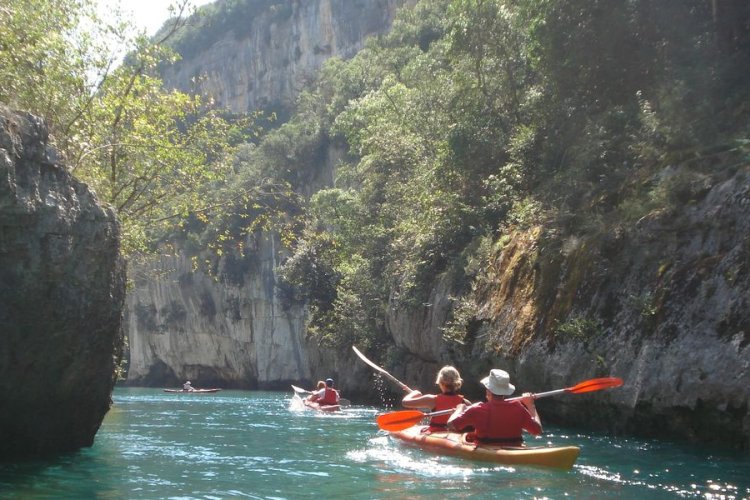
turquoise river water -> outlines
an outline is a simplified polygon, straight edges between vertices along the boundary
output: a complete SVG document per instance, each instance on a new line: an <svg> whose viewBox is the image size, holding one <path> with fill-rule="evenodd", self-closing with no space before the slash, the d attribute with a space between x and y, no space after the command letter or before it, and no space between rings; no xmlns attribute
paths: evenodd
<svg viewBox="0 0 750 500"><path fill-rule="evenodd" d="M47 460L0 465L0 498L152 498L195 499L250 498L274 499L308 497L380 499L421 498L691 498L724 499L750 498L750 455L713 452L667 443L546 428L544 437L529 443L581 446L581 454L573 470L563 471L529 467L512 467L437 456L394 441L378 429L374 419L383 409L354 405L339 414L324 414L296 408L292 403L292 393L225 391L214 394L169 394L156 389L117 388L113 396L114 403L91 448Z"/></svg>

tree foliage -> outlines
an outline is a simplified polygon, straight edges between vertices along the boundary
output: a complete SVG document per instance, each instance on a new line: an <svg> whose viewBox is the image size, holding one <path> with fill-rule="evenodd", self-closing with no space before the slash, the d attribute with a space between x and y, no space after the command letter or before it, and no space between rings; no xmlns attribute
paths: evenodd
<svg viewBox="0 0 750 500"><path fill-rule="evenodd" d="M437 276L452 272L458 287L481 269L478 240L501 239L506 226L538 224L564 217L568 231L601 230L601 221L632 217L632 209L652 210L665 196L645 195L638 181L668 166L675 153L694 155L716 148L741 154L748 108L737 104L748 95L748 75L744 69L750 38L738 20L727 27L712 17L711 2L696 0L675 3L640 0L628 2L529 0L424 0L401 13L388 34L372 40L350 61L333 60L322 71L318 85L305 96L307 115L321 125L332 142L343 141L349 154L337 165L335 189L318 192L311 200L304 235L287 265L287 277L313 300L313 333L334 343L364 335L373 340L384 334L385 307L429 308L429 294ZM311 276L325 276L325 287L312 286ZM720 30L734 30L731 44ZM344 318L357 318L360 329ZM453 326L472 323L465 317Z"/></svg>
<svg viewBox="0 0 750 500"><path fill-rule="evenodd" d="M177 58L162 42L182 27L179 15L159 39L152 40L134 31L132 26L118 19L108 23L99 18L90 0L64 0L53 3L29 0L1 8L0 100L14 107L30 111L44 118L66 164L95 190L100 198L115 209L123 225L125 252L142 251L178 217L206 208L206 187L223 181L231 172L227 158L240 142L258 132L251 117L233 117L214 108L199 96L164 88L157 71L158 65ZM180 0L176 12L184 13L189 0ZM126 51L129 55L121 65L118 60Z"/></svg>
<svg viewBox="0 0 750 500"><path fill-rule="evenodd" d="M314 86L302 92L291 120L259 139L246 140L256 130L250 122L236 122L196 96L163 89L156 67L175 55L138 38L127 63L113 70L94 40L75 31L82 16L87 16L87 0L61 0L50 6L40 0L30 0L0 9L0 99L45 116L76 171L121 213L135 246L151 239L160 221L181 220L175 232L192 245L245 263L247 235L260 229L278 231L291 253L280 270L287 299L303 301L311 308L310 332L324 342L339 346L361 338L373 342L386 333L386 308L430 308L430 293L439 276L449 276L458 296L480 275L494 242L501 244L508 228L547 224L563 232L596 232L691 197L693 192L678 181L658 182L660 172L677 163L722 155L735 163L747 160L750 35L750 10L744 0L660 2L652 0L609 2L598 0L423 0L401 11L388 34L369 39L355 58L328 60ZM171 42L182 49L206 43L225 31L240 34L254 15L289 15L289 2L235 0L211 5ZM449 336L464 339L460 329L472 324L473 304L460 299ZM92 87L88 75L92 67L105 77ZM180 15L159 34L177 33ZM335 175L332 184L326 176L332 164Z"/></svg>

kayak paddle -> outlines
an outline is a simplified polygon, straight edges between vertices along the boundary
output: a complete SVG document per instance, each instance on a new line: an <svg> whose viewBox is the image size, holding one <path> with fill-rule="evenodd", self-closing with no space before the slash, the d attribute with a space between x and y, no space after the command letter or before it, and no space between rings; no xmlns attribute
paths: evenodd
<svg viewBox="0 0 750 500"><path fill-rule="evenodd" d="M579 383L572 387L545 392L533 394L534 399L555 395L567 392L575 394L579 394L601 390L605 389L618 387L623 385L623 379L616 377L607 377L601 378L590 379ZM516 398L511 398L510 400L522 399L518 397Z"/></svg>
<svg viewBox="0 0 750 500"><path fill-rule="evenodd" d="M399 411L382 414L376 417L376 421L380 429L392 432L403 430L413 426L420 422L423 418L453 413L455 409L450 409L427 413L424 413L418 410L411 410Z"/></svg>
<svg viewBox="0 0 750 500"><path fill-rule="evenodd" d="M413 390L402 382L397 379L389 373L384 369L380 367L366 357L355 347L357 346L352 346L355 353L367 364L385 376L398 385L406 392L410 392Z"/></svg>
<svg viewBox="0 0 750 500"><path fill-rule="evenodd" d="M419 423L423 418L453 413L454 409L426 413L416 410L397 411L380 415L376 418L377 423L380 429L392 432L403 430ZM622 378L612 377L591 379L579 383L572 387L539 393L532 394L533 399L537 399L563 393L568 393L579 394L622 386L623 382ZM522 397L508 398L507 401L514 401L522 399Z"/></svg>

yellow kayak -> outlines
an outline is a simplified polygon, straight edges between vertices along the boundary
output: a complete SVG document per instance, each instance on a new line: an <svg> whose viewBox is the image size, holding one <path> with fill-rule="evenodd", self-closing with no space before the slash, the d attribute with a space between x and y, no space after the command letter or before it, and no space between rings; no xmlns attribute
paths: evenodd
<svg viewBox="0 0 750 500"><path fill-rule="evenodd" d="M476 460L488 461L510 465L529 465L569 469L573 466L580 452L580 448L575 446L555 447L506 447L468 442L465 434L440 430L436 431L426 432L427 426L414 426L403 430L389 433L391 436L406 442L412 443L424 449L435 453L461 457Z"/></svg>

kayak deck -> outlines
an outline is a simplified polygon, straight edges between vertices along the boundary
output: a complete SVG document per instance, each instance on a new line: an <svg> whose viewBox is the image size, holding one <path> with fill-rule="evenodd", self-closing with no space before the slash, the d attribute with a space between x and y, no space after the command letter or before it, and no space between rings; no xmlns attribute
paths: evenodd
<svg viewBox="0 0 750 500"><path fill-rule="evenodd" d="M424 449L435 453L461 457L476 460L488 461L511 465L529 465L569 469L573 466L580 452L580 448L574 446L554 447L530 447L506 448L498 446L471 443L466 441L465 434L440 430L429 432L422 432L428 426L414 426L404 430L390 433L393 437L406 442L412 443Z"/></svg>
<svg viewBox="0 0 750 500"><path fill-rule="evenodd" d="M307 400L302 400L305 407L318 411L327 412L334 412L342 410L340 405L321 405L315 402L311 402Z"/></svg>

